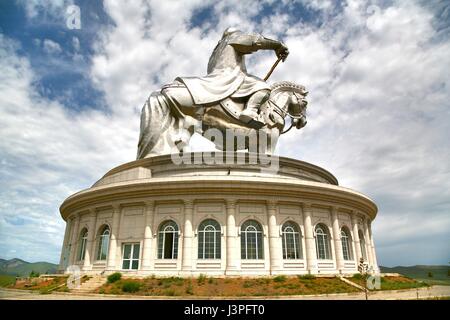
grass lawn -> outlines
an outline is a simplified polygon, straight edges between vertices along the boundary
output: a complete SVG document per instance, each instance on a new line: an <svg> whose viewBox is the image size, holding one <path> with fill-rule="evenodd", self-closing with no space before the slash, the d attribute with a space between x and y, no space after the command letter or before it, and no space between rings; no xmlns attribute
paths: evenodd
<svg viewBox="0 0 450 320"><path fill-rule="evenodd" d="M425 278L415 278L415 280L424 282L425 283L429 285L445 285L450 286L450 278L448 279L443 279Z"/></svg>
<svg viewBox="0 0 450 320"><path fill-rule="evenodd" d="M14 285L16 281L16 277L11 275L0 275L0 287L10 287Z"/></svg>
<svg viewBox="0 0 450 320"><path fill-rule="evenodd" d="M343 282L337 278L329 278L305 276L292 277L280 276L273 278L212 278L201 275L197 278L181 278L177 277L163 278L150 277L143 279L122 279L110 284L106 284L96 290L97 293L114 294L127 294L161 296L266 296L289 295L328 294L332 293L359 292L359 290Z"/></svg>
<svg viewBox="0 0 450 320"><path fill-rule="evenodd" d="M376 290L393 290L410 289L414 288L425 287L429 285L423 282L417 281L413 279L407 277L401 276L396 277L392 276L381 277L381 284L380 282L381 288ZM349 278L349 280L363 286L365 285L365 281L363 277L356 273L353 277Z"/></svg>

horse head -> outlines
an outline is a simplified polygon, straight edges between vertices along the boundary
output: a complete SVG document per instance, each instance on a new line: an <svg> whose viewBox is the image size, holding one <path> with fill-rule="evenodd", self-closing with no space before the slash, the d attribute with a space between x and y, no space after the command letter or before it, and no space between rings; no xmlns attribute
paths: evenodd
<svg viewBox="0 0 450 320"><path fill-rule="evenodd" d="M278 114L282 118L291 117L291 126L286 132L293 126L299 129L305 126L307 122L306 117L306 110L308 102L305 99L308 93L305 87L289 81L275 82L271 87L271 92L269 100L274 105L274 112Z"/></svg>

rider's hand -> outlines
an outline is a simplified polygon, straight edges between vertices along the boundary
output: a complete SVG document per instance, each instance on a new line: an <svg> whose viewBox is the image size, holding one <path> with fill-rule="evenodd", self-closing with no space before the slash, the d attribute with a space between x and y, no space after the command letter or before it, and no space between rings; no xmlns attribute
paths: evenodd
<svg viewBox="0 0 450 320"><path fill-rule="evenodd" d="M280 47L276 50L276 54L278 58L281 58L283 62L284 62L289 54L289 51L286 45L282 43L280 43Z"/></svg>

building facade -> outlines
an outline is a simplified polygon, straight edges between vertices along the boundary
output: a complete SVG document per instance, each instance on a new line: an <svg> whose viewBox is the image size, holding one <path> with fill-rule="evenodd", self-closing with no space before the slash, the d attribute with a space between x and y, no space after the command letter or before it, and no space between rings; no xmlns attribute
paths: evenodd
<svg viewBox="0 0 450 320"><path fill-rule="evenodd" d="M225 154L220 154L223 163L208 164L195 162L202 157L201 153L193 153L185 163L175 164L170 156L161 156L130 162L112 170L90 188L77 193L65 200L60 209L66 228L60 264L60 272L70 272L76 264L85 274L121 272L138 276L159 275L176 275L185 276L203 274L222 276L289 274L352 274L357 272L358 263L361 257L377 273L378 267L371 227L378 208L369 198L355 191L340 187L335 177L323 169L302 161L279 157L277 170L266 170L268 166L252 162L248 155L239 164L234 153L234 162L226 163Z"/></svg>

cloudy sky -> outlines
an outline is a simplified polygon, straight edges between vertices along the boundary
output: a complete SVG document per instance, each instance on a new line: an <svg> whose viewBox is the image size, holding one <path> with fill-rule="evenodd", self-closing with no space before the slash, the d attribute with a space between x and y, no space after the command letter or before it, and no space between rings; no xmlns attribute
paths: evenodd
<svg viewBox="0 0 450 320"><path fill-rule="evenodd" d="M0 3L0 259L17 257L30 261L58 262L65 226L58 210L60 204L70 194L90 186L110 168L135 159L141 106L151 91L181 75L205 75L209 55L227 26L236 26L244 31L260 33L284 41L292 54L276 70L269 81L289 80L305 85L309 90L308 125L300 131L291 131L280 139L278 154L314 163L332 172L342 185L365 193L377 203L379 210L373 228L379 263L386 266L424 264L447 264L450 260L450 8L447 1L291 1L269 0L259 2L238 0L230 1L197 0L173 1L9 0ZM249 72L262 78L276 59L274 52L261 52L248 58ZM74 4L80 7L81 29L69 28L67 8ZM207 146L197 136L192 146Z"/></svg>

